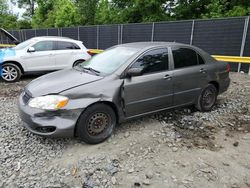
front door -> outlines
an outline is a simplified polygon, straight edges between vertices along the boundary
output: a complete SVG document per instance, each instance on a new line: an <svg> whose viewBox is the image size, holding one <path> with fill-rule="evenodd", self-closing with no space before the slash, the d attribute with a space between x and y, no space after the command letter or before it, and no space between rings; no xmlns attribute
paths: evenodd
<svg viewBox="0 0 250 188"><path fill-rule="evenodd" d="M33 46L35 50L34 52L26 52L26 54L22 57L24 63L27 68L27 71L44 71L55 70L55 65L54 50L53 52L54 46L54 42L52 41L40 41L33 45Z"/></svg>
<svg viewBox="0 0 250 188"><path fill-rule="evenodd" d="M169 63L168 48L163 48L159 49L154 49L147 52L135 61L130 68L142 68L142 75L128 78L125 78L124 83L124 97L125 109L126 117L130 117L166 108L171 106L173 101L173 92L172 71L169 71Z"/></svg>

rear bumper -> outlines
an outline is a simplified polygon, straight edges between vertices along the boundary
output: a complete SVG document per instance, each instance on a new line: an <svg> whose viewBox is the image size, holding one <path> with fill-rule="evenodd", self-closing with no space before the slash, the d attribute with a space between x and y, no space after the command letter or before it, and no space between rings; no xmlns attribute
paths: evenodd
<svg viewBox="0 0 250 188"><path fill-rule="evenodd" d="M230 85L231 80L230 79L228 76L227 78L220 82L219 89L219 94L221 94L226 91L227 91Z"/></svg>
<svg viewBox="0 0 250 188"><path fill-rule="evenodd" d="M20 117L24 123L23 122L23 126L29 130L31 132L38 135L48 137L74 137L74 132L76 123L81 113L81 110L73 110L51 111L46 111L29 107L28 105L24 104L23 98L23 94L21 94L19 98L18 106L19 112Z"/></svg>

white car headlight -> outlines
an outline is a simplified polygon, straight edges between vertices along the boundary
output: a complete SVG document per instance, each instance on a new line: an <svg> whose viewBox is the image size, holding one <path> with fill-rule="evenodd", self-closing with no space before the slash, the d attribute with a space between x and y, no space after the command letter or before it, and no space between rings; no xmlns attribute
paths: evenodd
<svg viewBox="0 0 250 188"><path fill-rule="evenodd" d="M47 110L57 110L63 107L68 103L69 99L67 97L58 95L46 95L48 96L43 96L34 98L30 100L28 104L30 107L42 109Z"/></svg>

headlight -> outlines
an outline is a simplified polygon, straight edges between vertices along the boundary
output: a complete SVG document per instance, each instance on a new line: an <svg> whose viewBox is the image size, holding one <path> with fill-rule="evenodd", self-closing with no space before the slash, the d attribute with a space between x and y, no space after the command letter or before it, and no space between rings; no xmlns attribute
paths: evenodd
<svg viewBox="0 0 250 188"><path fill-rule="evenodd" d="M67 97L58 95L46 95L48 96L43 96L34 98L30 100L28 104L30 107L42 109L47 110L57 110L63 107L67 104L69 99Z"/></svg>

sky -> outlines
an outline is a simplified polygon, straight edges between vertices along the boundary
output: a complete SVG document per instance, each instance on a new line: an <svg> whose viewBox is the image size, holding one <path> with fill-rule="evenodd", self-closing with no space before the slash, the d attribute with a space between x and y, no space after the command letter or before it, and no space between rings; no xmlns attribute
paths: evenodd
<svg viewBox="0 0 250 188"><path fill-rule="evenodd" d="M13 4L12 2L11 4L11 0L7 0L9 8L14 14L18 15L19 20L22 16L22 15L25 11L25 9L21 9L17 7L19 6Z"/></svg>

